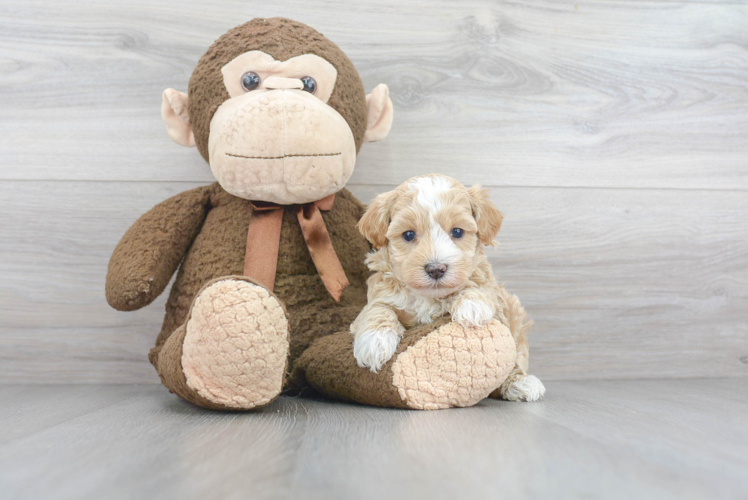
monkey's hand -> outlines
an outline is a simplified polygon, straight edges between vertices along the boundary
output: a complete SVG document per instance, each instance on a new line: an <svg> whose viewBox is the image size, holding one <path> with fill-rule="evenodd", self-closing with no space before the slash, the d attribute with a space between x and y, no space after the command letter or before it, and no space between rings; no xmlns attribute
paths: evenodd
<svg viewBox="0 0 748 500"><path fill-rule="evenodd" d="M108 303L117 310L128 311L139 309L151 303L165 288L198 233L208 211L210 190L211 186L205 186L181 193L161 203L139 218L127 231L116 247L110 260L106 281L106 295Z"/></svg>

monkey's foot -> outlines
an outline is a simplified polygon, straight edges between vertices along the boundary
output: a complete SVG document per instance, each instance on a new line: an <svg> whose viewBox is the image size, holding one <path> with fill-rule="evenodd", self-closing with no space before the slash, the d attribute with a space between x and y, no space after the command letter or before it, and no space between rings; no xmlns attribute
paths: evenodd
<svg viewBox="0 0 748 500"><path fill-rule="evenodd" d="M380 406L416 409L435 409L472 406L484 399L502 384L513 368L516 356L516 346L509 329L498 321L494 320L485 325L474 327L465 327L444 317L433 324L419 325L405 332L393 357L376 373L359 366L353 354L353 337L348 331L319 338L305 351L295 364L293 373L323 394L333 398Z"/></svg>
<svg viewBox="0 0 748 500"><path fill-rule="evenodd" d="M484 399L503 382L513 367L516 354L515 344L509 330L496 319L485 325L474 327L464 327L455 322L449 322L423 337L398 355L392 366L392 383L407 406L416 409L435 409L472 406Z"/></svg>
<svg viewBox="0 0 748 500"><path fill-rule="evenodd" d="M166 386L181 396L201 406L217 409L230 409L241 410L254 408L267 404L279 395L283 386L289 349L289 331L287 318L280 302L265 288L239 277L217 279L204 288L195 299L186 324L168 338L159 356L158 369ZM177 353L181 347L181 368L176 385L169 382L168 368L168 352ZM173 345L181 342L181 346Z"/></svg>

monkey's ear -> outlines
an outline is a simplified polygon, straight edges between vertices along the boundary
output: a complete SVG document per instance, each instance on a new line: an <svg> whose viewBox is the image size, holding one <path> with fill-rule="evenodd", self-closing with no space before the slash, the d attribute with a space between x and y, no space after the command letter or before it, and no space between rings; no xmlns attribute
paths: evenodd
<svg viewBox="0 0 748 500"><path fill-rule="evenodd" d="M489 198L488 190L476 185L468 189L470 197L473 213L478 229L478 237L483 245L494 245L494 240L498 234L502 225L503 215Z"/></svg>
<svg viewBox="0 0 748 500"><path fill-rule="evenodd" d="M362 235L376 248L381 248L387 244L387 238L386 236L391 219L391 210L397 196L395 191L391 191L377 196L368 207L357 226Z"/></svg>
<svg viewBox="0 0 748 500"><path fill-rule="evenodd" d="M371 93L366 96L367 112L367 129L364 136L364 142L374 142L384 139L389 133L393 120L393 105L389 95L389 91L387 85L383 84L379 84Z"/></svg>
<svg viewBox="0 0 748 500"><path fill-rule="evenodd" d="M171 139L182 146L193 147L196 145L192 128L189 122L188 105L188 97L185 93L169 88L163 92L161 112L162 118L166 125L168 134Z"/></svg>

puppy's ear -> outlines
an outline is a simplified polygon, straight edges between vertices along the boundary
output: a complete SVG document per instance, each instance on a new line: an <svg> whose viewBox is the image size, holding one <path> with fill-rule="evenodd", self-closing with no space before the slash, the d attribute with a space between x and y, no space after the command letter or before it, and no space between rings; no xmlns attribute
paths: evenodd
<svg viewBox="0 0 748 500"><path fill-rule="evenodd" d="M376 248L381 248L387 244L386 234L391 220L391 211L396 198L396 192L393 191L377 195L368 207L357 226L362 235Z"/></svg>
<svg viewBox="0 0 748 500"><path fill-rule="evenodd" d="M489 198L488 190L475 185L468 190L470 196L473 213L478 229L478 237L482 244L487 245L492 245L501 228L503 219L503 215Z"/></svg>

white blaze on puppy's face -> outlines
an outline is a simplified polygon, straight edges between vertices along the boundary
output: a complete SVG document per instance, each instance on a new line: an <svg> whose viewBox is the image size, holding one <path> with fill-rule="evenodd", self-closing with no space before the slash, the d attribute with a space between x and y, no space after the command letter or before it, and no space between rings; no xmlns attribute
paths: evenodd
<svg viewBox="0 0 748 500"><path fill-rule="evenodd" d="M435 175L415 178L403 187L392 208L391 222L387 231L387 236L392 267L398 278L417 293L434 297L446 296L461 288L467 281L475 268L477 251L480 246L477 236L477 226L473 215L470 197L466 188L450 178ZM407 241L402 235L410 231L416 234L412 241ZM439 268L437 274L430 274L428 266ZM452 231L456 229L462 230L458 238Z"/></svg>
<svg viewBox="0 0 748 500"><path fill-rule="evenodd" d="M410 188L417 192L416 201L429 213L429 229L433 251L432 262L449 266L459 258L460 252L448 233L434 218L436 214L441 212L444 204L442 196L453 187L452 180L442 177L419 177L410 183Z"/></svg>
<svg viewBox="0 0 748 500"><path fill-rule="evenodd" d="M441 195L453 187L452 181L449 178L433 176L435 177L419 177L408 183L409 187L417 193L417 202L431 213L435 213L442 209L443 203Z"/></svg>

